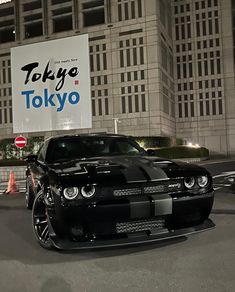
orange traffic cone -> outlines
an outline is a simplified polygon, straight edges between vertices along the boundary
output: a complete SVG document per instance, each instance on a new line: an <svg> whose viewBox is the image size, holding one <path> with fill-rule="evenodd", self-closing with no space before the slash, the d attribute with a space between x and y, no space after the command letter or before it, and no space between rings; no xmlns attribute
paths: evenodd
<svg viewBox="0 0 235 292"><path fill-rule="evenodd" d="M6 193L6 194L17 193L18 191L16 184L14 173L13 171L10 171L8 186Z"/></svg>

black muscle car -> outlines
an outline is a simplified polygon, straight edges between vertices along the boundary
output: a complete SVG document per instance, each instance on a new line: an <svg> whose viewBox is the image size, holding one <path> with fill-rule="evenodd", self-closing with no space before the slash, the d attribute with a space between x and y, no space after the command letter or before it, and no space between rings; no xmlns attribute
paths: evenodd
<svg viewBox="0 0 235 292"><path fill-rule="evenodd" d="M201 167L172 161L151 156L135 142L132 138L120 135L96 134L53 137L45 141L37 156L32 154L25 159L28 163L26 174L26 203L28 208L32 210L32 223L34 232L39 244L45 248L67 249L101 247L155 241L185 235L213 228L214 224L208 217L211 211L213 203L213 193L212 178L208 171Z"/></svg>

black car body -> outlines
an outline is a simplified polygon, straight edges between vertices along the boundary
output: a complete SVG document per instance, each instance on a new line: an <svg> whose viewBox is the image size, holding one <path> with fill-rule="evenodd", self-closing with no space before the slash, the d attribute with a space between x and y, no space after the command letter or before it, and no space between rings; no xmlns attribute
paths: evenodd
<svg viewBox="0 0 235 292"><path fill-rule="evenodd" d="M55 247L61 249L102 247L160 240L184 235L213 228L214 224L208 217L212 208L214 196L211 175L203 168L198 166L166 160L148 155L132 138L116 135L108 135L89 134L69 136L54 137L44 142L37 156L32 155L27 158L28 165L26 173L27 177L27 185L26 200L28 208L32 208L33 222L33 228L37 239L42 246L46 248Z"/></svg>

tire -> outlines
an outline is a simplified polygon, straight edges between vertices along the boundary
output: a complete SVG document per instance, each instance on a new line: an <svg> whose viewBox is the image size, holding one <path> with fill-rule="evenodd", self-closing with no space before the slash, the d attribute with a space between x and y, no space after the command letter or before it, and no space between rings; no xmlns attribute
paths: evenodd
<svg viewBox="0 0 235 292"><path fill-rule="evenodd" d="M31 186L30 185L28 177L26 180L26 189L25 200L26 208L30 210L32 209L34 201L35 196L33 190Z"/></svg>
<svg viewBox="0 0 235 292"><path fill-rule="evenodd" d="M49 233L48 216L47 218L46 206L44 200L44 195L42 190L40 190L37 194L34 201L32 209L32 226L35 237L39 244L44 248L49 250L54 249L54 246L50 238Z"/></svg>

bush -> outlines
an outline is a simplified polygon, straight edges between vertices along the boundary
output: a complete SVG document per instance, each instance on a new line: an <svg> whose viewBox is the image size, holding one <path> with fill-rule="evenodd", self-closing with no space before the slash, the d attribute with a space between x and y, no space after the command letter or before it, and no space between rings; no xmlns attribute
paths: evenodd
<svg viewBox="0 0 235 292"><path fill-rule="evenodd" d="M202 147L198 148L194 148L185 146L177 146L173 147L168 147L157 149L153 149L154 151L154 155L161 157L172 159L183 158L209 158L209 150L206 148Z"/></svg>
<svg viewBox="0 0 235 292"><path fill-rule="evenodd" d="M16 160L20 158L20 156L24 157L28 155L30 153L34 152L35 148L37 148L38 150L39 145L43 142L44 138L42 137L31 137L27 138L27 146L21 150L16 147L14 143L14 139L5 139L0 141L0 151L2 155L2 159L5 160L7 159Z"/></svg>
<svg viewBox="0 0 235 292"><path fill-rule="evenodd" d="M183 143L183 140L181 139L177 139L170 137L163 137L157 136L154 136L150 137L134 137L135 141L142 147L146 149L149 148L168 147L174 146L177 145L182 145L181 142Z"/></svg>

